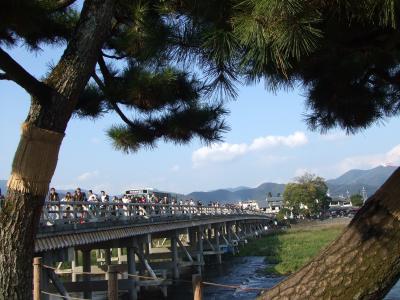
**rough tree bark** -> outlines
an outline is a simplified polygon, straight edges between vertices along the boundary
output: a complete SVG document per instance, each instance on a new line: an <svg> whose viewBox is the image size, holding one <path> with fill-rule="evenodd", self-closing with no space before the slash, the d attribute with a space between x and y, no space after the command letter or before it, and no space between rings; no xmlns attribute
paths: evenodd
<svg viewBox="0 0 400 300"><path fill-rule="evenodd" d="M356 215L340 237L333 242L314 259L300 270L260 296L258 299L382 299L400 277L400 169L397 169L387 181L366 203Z"/></svg>
<svg viewBox="0 0 400 300"><path fill-rule="evenodd" d="M34 248L34 240L44 200L57 163L58 152L66 128L78 98L90 77L93 71L100 53L101 47L110 29L115 0L87 0L84 4L79 22L73 37L68 43L67 47L59 62L44 82L50 88L51 92L46 99L36 99L32 97L31 107L27 118L23 126L23 133L14 159L11 176L8 183L8 190L4 207L0 215L0 299L31 299L32 271L32 260ZM32 168L36 171L36 177L31 173Z"/></svg>

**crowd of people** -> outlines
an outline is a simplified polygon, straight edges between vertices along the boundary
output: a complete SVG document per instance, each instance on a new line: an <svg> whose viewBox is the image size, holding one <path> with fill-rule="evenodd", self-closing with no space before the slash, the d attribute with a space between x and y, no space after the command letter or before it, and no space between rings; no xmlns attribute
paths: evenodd
<svg viewBox="0 0 400 300"><path fill-rule="evenodd" d="M60 201L67 202L74 201L83 202L114 203L119 203L123 204L130 203L142 203L165 204L179 205L192 206L203 206L203 203L200 201L192 199L184 199L170 198L165 196L163 197L159 197L153 194L146 195L123 195L122 197L114 196L110 197L106 192L102 190L99 195L95 194L92 190L88 190L87 194L78 187L73 193L67 191L63 198L61 198L53 186L49 192L47 201ZM221 207L220 203L215 201L211 202L211 200L208 204L209 207Z"/></svg>
<svg viewBox="0 0 400 300"><path fill-rule="evenodd" d="M49 219L83 218L90 213L104 215L105 211L109 211L113 215L117 215L117 210L122 209L119 213L128 216L133 214L142 215L146 215L146 208L152 213L158 214L163 211L168 211L173 213L179 209L175 206L184 206L181 210L185 213L193 212L190 207L203 207L202 201L196 201L192 199L178 199L173 197L169 194L164 194L158 195L150 193L145 195L141 194L133 195L126 194L121 197L115 196L110 197L105 191L101 191L99 195L95 194L92 190L88 190L87 193L78 188L72 193L67 191L62 198L53 186L49 192L46 205ZM146 206L130 206L126 204L172 204L169 208L154 205ZM219 202L209 202L207 207L220 207ZM94 203L100 203L95 206ZM96 206L101 209L95 209Z"/></svg>

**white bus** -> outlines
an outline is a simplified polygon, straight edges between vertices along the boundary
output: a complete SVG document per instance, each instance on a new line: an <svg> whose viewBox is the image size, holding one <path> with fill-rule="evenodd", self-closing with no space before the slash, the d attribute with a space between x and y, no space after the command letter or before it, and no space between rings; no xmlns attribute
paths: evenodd
<svg viewBox="0 0 400 300"><path fill-rule="evenodd" d="M184 195L175 193L160 191L156 189L152 188L139 188L137 189L130 189L125 192L124 196L129 198L133 200L133 202L143 202L143 198L147 202L154 202L167 204L175 203L179 203L179 201L184 199Z"/></svg>

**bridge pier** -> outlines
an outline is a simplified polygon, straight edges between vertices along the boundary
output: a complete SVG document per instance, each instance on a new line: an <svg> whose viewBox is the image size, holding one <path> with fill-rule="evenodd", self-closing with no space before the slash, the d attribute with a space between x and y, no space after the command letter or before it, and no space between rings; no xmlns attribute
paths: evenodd
<svg viewBox="0 0 400 300"><path fill-rule="evenodd" d="M220 264L222 263L222 259L220 249L220 226L218 223L216 226L215 224L214 231L215 241L217 253L216 255L217 259L217 263Z"/></svg>
<svg viewBox="0 0 400 300"><path fill-rule="evenodd" d="M212 239L212 230L211 225L208 225L207 230L207 238L210 242Z"/></svg>
<svg viewBox="0 0 400 300"><path fill-rule="evenodd" d="M48 291L50 285L48 273L50 271L46 268L42 268L40 282L41 280L40 285L41 285L40 289L44 291ZM42 260L42 264L45 265L51 266L53 263L53 262L51 254L52 253L46 252L43 255ZM49 296L45 294L41 293L41 300L48 300L49 298Z"/></svg>
<svg viewBox="0 0 400 300"><path fill-rule="evenodd" d="M134 243L132 240L129 246L128 244L127 251L127 258L128 270L128 274L136 275L136 267L135 252ZM129 296L129 300L137 300L138 296L137 285L137 278L128 276L131 282L131 286L129 290L128 291Z"/></svg>
<svg viewBox="0 0 400 300"><path fill-rule="evenodd" d="M89 249L85 249L83 250L82 251L82 262L83 272L88 273L92 272L91 271L91 250ZM90 291L84 291L83 296L83 298L87 299L91 299L92 297L92 292ZM83 274L83 279L85 282L90 281L90 274Z"/></svg>
<svg viewBox="0 0 400 300"><path fill-rule="evenodd" d="M74 250L74 256L72 261L71 262L71 278L72 282L76 282L77 280L77 275L75 271L76 267L77 267L79 262L78 261L78 252L75 248Z"/></svg>
<svg viewBox="0 0 400 300"><path fill-rule="evenodd" d="M104 204L99 204L96 213L83 215L79 222L73 218L69 220L62 218L57 220L51 227L46 226L50 221L45 219L41 220L41 226L35 245L35 251L43 255L43 264L52 266L55 261L72 261L72 282L63 282L65 289L72 293L83 293L83 297L87 299L91 298L93 292L107 290L107 280L101 280L91 281L90 274L83 274L83 282L77 281L78 267L78 251L83 272L100 271L96 266L91 266L91 250L101 249L101 256L98 260L103 271L105 266L111 265L111 259L115 263L117 256L113 258L110 248L118 249L118 264L125 263L125 247L127 265L117 266L122 271L126 267L129 274L134 275L138 274L150 277L143 280L133 276L119 278L118 283L120 289L128 294L129 300L137 300L142 287L158 287L166 295L166 286L172 282L166 279L166 269L156 271L157 265L168 265L172 273L171 277L176 279L180 277L184 267L195 266L198 273L202 273L206 255L215 256L218 264L222 263L222 254L221 249L224 244L233 248L234 254L238 251L236 241L242 241L256 231L258 236L265 231L263 226L268 223L269 217L264 214L249 213L233 208L209 208L178 205L160 209L154 203L144 204L131 203L121 208L115 203L104 211ZM165 248L164 240L170 239L171 243L170 251L155 250L152 246L152 238L159 238L164 241L156 246ZM44 291L55 292L55 287L49 284L49 280L46 275L42 280ZM66 270L55 270L56 274L66 273ZM71 204L78 208L81 203ZM75 246L75 256L71 253ZM142 214L132 213L141 210ZM86 205L96 205L90 202ZM99 215L101 219L96 220Z"/></svg>
<svg viewBox="0 0 400 300"><path fill-rule="evenodd" d="M188 228L188 234L190 249L191 251L195 251L197 243L196 238L196 229L194 228Z"/></svg>
<svg viewBox="0 0 400 300"><path fill-rule="evenodd" d="M146 256L149 257L149 256L152 252L152 238L151 234L146 234L144 238L145 252Z"/></svg>
<svg viewBox="0 0 400 300"><path fill-rule="evenodd" d="M175 279L179 279L180 276L179 271L179 260L177 244L178 242L176 241L180 238L175 230L171 235L170 237L171 239L171 252L173 268L173 278Z"/></svg>
<svg viewBox="0 0 400 300"><path fill-rule="evenodd" d="M196 234L197 236L197 249L198 253L197 254L198 270L198 274L202 274L202 268L204 264L204 258L203 253L204 255L203 246L203 241L202 236L203 226L198 226Z"/></svg>
<svg viewBox="0 0 400 300"><path fill-rule="evenodd" d="M143 239L144 238L140 237L137 240L137 247L135 247L136 254L140 257L140 254L144 259L145 255L144 254ZM140 262L139 269L139 273L140 275L144 275L145 271L145 266L141 260L139 258Z"/></svg>

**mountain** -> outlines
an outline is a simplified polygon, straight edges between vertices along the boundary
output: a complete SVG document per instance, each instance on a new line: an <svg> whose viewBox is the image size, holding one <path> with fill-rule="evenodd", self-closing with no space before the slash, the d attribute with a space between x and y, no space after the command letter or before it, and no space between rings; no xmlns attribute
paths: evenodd
<svg viewBox="0 0 400 300"><path fill-rule="evenodd" d="M366 170L362 170L354 169L347 172L335 179L329 180L326 183L337 186L340 185L349 185L366 184L372 186L381 186L386 180L398 167L392 166L379 166L372 169Z"/></svg>
<svg viewBox="0 0 400 300"><path fill-rule="evenodd" d="M364 188L368 195L372 195L387 179L397 168L396 166L379 166L372 169L364 170L354 169L347 172L335 179L327 180L327 184L329 188L331 195L346 195L348 191L350 195L353 194L358 193Z"/></svg>
<svg viewBox="0 0 400 300"><path fill-rule="evenodd" d="M0 180L0 184L1 194L5 194L6 193L6 189L8 188L6 188L7 182L7 180Z"/></svg>
<svg viewBox="0 0 400 300"><path fill-rule="evenodd" d="M338 177L335 179L327 180L327 184L331 195L334 196L350 194L360 193L363 188L366 190L367 195L372 195L398 167L392 166L380 166L375 168L367 170L351 170ZM224 203L233 203L245 200L265 200L267 194L270 193L275 197L278 193L282 194L286 185L283 184L269 183L264 183L255 188L220 189L218 190L207 192L193 192L186 196L203 202L216 201Z"/></svg>
<svg viewBox="0 0 400 300"><path fill-rule="evenodd" d="M372 195L398 167L393 166L381 166L367 170L363 170L353 169L334 179L326 180L331 196L346 195L347 191L351 194L359 193L364 187L368 195ZM285 184L269 183L264 183L255 188L251 188L243 186L235 188L220 189L207 192L193 192L187 195L187 197L202 201L206 203L210 201L218 201L222 203L233 203L246 200L265 200L267 194L270 193L275 197L278 193L282 194L285 188ZM0 188L3 194L6 192L6 186L7 180L0 180ZM58 190L61 198L66 191Z"/></svg>
<svg viewBox="0 0 400 300"><path fill-rule="evenodd" d="M187 195L187 197L191 198L205 202L214 201L218 201L224 203L233 203L245 200L265 200L267 193L271 192L274 196L279 193L283 193L285 185L284 184L270 183L264 183L259 186L255 188L248 188L240 189L232 191L225 189L221 189L209 192L194 192Z"/></svg>
<svg viewBox="0 0 400 300"><path fill-rule="evenodd" d="M237 186L239 187L231 188L225 188L225 190L227 190L231 192L235 192L240 190L249 189L252 187L244 186Z"/></svg>

